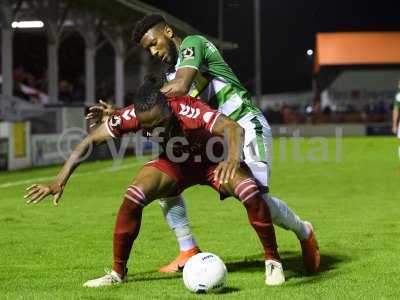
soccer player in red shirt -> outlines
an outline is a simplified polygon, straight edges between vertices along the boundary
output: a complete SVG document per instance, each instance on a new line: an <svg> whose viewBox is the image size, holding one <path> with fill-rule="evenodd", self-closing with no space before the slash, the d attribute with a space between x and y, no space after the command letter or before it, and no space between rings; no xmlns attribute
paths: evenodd
<svg viewBox="0 0 400 300"><path fill-rule="evenodd" d="M101 277L84 283L88 287L98 287L123 283L127 277L127 263L132 245L139 232L143 208L155 199L181 194L184 189L197 184L209 185L220 193L221 198L233 196L242 202L247 212L250 223L259 237L265 252L266 278L266 285L282 285L285 280L282 266L277 248L275 234L268 205L262 198L262 193L245 164L241 162L244 131L238 124L197 99L186 96L167 99L159 90L160 86L153 80L148 80L140 89L133 105L116 112L105 122L87 136L74 150L51 185L34 185L28 188L27 203L37 203L52 193L54 197L54 203L57 204L68 179L79 163L79 159L92 144L103 142L111 136L116 137L131 132L136 132L141 129L160 143L164 151L158 158L145 164L126 191L123 202L118 214L114 232L112 271ZM215 161L224 151L222 141L210 143L215 136L223 136L227 144L227 156Z"/></svg>
<svg viewBox="0 0 400 300"><path fill-rule="evenodd" d="M161 15L148 15L136 23L133 33L133 40L152 55L155 59L160 59L167 69L165 74L167 81L160 89L167 97L173 97L189 95L200 99L238 123L245 131L245 141L243 145L244 160L255 178L265 189L269 188L272 163L272 137L271 128L259 109L252 102L249 94L212 42L199 35L193 35L181 38L166 21ZM312 273L318 270L320 263L320 253L312 224L302 219L282 200L266 192L263 197L270 209L272 219L274 224L295 233L301 245L304 267L306 271ZM171 262L161 267L158 271L167 273L179 271L190 257L200 252L199 248L191 228L183 196L180 195L158 200L165 218L169 226L174 233L179 246L179 255ZM93 122L103 121L103 115L111 113L113 108L101 101L102 107L93 106L87 117Z"/></svg>

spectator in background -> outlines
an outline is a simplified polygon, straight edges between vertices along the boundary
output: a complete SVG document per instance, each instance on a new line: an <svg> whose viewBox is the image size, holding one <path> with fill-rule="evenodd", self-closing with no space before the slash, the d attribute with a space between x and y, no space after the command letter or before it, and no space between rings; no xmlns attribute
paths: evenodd
<svg viewBox="0 0 400 300"><path fill-rule="evenodd" d="M71 102L72 94L72 85L66 80L61 80L59 83L59 91L58 100L62 102L68 103Z"/></svg>
<svg viewBox="0 0 400 300"><path fill-rule="evenodd" d="M19 66L13 70L13 81L17 84L19 84L24 80L25 76L25 71L23 67L24 66Z"/></svg>
<svg viewBox="0 0 400 300"><path fill-rule="evenodd" d="M399 140L398 151L399 161L400 159L400 127L399 120L400 100L400 79L398 82L397 93L396 93L393 107L392 120L392 132L396 135L397 133L397 137Z"/></svg>
<svg viewBox="0 0 400 300"><path fill-rule="evenodd" d="M30 72L26 71L23 66L19 66L13 70L13 74L14 86L14 90L13 92L15 96L30 102L37 103L43 103L43 98L46 98L46 95L40 90L42 90L39 86L39 82L36 76Z"/></svg>
<svg viewBox="0 0 400 300"><path fill-rule="evenodd" d="M283 118L284 123L289 124L298 123L298 121L297 112L291 106L284 104L281 109L281 114Z"/></svg>
<svg viewBox="0 0 400 300"><path fill-rule="evenodd" d="M60 102L69 103L75 103L80 101L79 93L79 89L75 89L73 84L70 82L66 80L61 80L59 83L59 94L58 99Z"/></svg>
<svg viewBox="0 0 400 300"><path fill-rule="evenodd" d="M20 86L23 82L25 78L25 69L22 67L24 66L19 66L13 70L13 79L14 83L13 88L14 86L13 94L18 97L25 100L29 101L30 100L28 95L23 92L20 87Z"/></svg>

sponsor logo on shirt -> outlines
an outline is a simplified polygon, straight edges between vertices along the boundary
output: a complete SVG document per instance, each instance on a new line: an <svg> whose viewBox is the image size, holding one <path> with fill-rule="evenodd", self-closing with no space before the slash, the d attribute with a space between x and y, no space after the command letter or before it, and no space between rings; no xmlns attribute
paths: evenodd
<svg viewBox="0 0 400 300"><path fill-rule="evenodd" d="M132 119L132 117L135 118L136 116L134 109L130 109L130 110L128 109L127 111L126 109L122 115L123 118L128 121Z"/></svg>
<svg viewBox="0 0 400 300"><path fill-rule="evenodd" d="M195 55L195 51L194 47L189 47L182 50L183 57L183 60L190 59L194 59Z"/></svg>
<svg viewBox="0 0 400 300"><path fill-rule="evenodd" d="M178 115L182 115L185 116L189 118L195 119L196 118L200 115L200 109L198 108L194 108L187 105L181 104L180 103L181 109Z"/></svg>

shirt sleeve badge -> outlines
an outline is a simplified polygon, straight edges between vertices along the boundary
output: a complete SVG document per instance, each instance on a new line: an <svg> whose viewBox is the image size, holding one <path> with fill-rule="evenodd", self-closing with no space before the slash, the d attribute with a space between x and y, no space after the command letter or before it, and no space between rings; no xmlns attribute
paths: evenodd
<svg viewBox="0 0 400 300"><path fill-rule="evenodd" d="M190 59L194 59L195 55L195 51L194 47L189 47L187 48L186 48L182 50L183 60Z"/></svg>
<svg viewBox="0 0 400 300"><path fill-rule="evenodd" d="M121 117L117 115L112 115L109 121L110 128L111 127L117 129L119 129L121 126L121 121L122 123Z"/></svg>

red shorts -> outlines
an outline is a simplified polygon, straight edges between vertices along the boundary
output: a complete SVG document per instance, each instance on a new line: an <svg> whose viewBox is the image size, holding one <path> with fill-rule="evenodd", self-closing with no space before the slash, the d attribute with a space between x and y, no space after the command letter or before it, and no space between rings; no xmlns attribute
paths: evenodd
<svg viewBox="0 0 400 300"><path fill-rule="evenodd" d="M220 192L220 184L218 181L214 181L214 171L218 165L218 164L210 162L204 163L198 163L191 161L186 162L182 163L175 163L164 157L160 157L157 159L149 162L144 165L154 167L158 169L162 172L167 175L178 183L178 187L176 192L176 196L182 193L186 188L199 184L204 185L208 185L215 189L216 191ZM224 199L227 196L221 195Z"/></svg>

